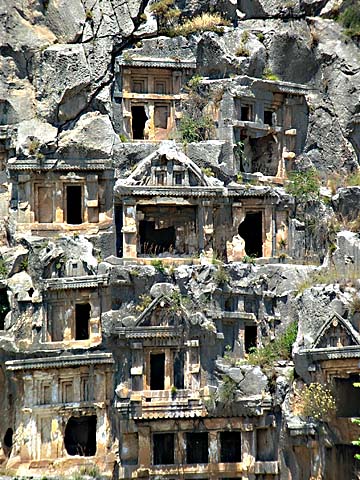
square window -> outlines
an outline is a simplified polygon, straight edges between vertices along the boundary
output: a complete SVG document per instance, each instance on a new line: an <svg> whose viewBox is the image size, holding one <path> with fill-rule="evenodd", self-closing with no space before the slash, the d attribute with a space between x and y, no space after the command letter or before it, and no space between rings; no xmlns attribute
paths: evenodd
<svg viewBox="0 0 360 480"><path fill-rule="evenodd" d="M208 432L192 432L186 434L186 459L188 464L208 463Z"/></svg>
<svg viewBox="0 0 360 480"><path fill-rule="evenodd" d="M157 434L153 434L153 465L167 465L174 464L174 433L159 433Z"/></svg>
<svg viewBox="0 0 360 480"><path fill-rule="evenodd" d="M223 463L230 463L241 462L241 436L240 432L220 432L220 461Z"/></svg>

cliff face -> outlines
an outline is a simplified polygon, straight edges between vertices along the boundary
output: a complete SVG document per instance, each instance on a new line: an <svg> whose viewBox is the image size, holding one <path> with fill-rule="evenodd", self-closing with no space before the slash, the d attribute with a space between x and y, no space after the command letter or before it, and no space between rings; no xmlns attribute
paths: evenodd
<svg viewBox="0 0 360 480"><path fill-rule="evenodd" d="M3 0L0 6L0 402L0 461L5 473L56 476L80 471L82 475L120 479L137 478L290 479L294 480L354 478L360 474L352 442L360 433L350 419L360 414L354 382L358 380L360 348L359 253L360 70L359 37L360 10L356 2L345 0L174 0L147 1L141 0Z"/></svg>

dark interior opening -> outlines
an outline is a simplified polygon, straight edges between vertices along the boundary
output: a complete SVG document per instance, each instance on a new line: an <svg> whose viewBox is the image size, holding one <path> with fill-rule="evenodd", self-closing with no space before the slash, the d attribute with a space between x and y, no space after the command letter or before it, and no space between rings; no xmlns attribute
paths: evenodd
<svg viewBox="0 0 360 480"><path fill-rule="evenodd" d="M85 340L89 338L90 315L91 307L89 304L75 304L75 340Z"/></svg>
<svg viewBox="0 0 360 480"><path fill-rule="evenodd" d="M5 318L7 314L10 310L10 307L8 299L7 292L5 288L1 289L0 290L0 330L4 330L5 326Z"/></svg>
<svg viewBox="0 0 360 480"><path fill-rule="evenodd" d="M249 106L242 106L241 109L241 120L244 121L249 121L250 119L250 110Z"/></svg>
<svg viewBox="0 0 360 480"><path fill-rule="evenodd" d="M266 124L272 126L273 124L273 112L270 110L265 110L264 113L264 124Z"/></svg>
<svg viewBox="0 0 360 480"><path fill-rule="evenodd" d="M82 219L82 187L79 185L70 185L66 187L67 197L67 206L66 210L67 218L66 220L68 224L81 224L83 220Z"/></svg>
<svg viewBox="0 0 360 480"><path fill-rule="evenodd" d="M4 445L8 448L12 448L13 444L13 430L12 428L8 428L4 436L3 443L4 441Z"/></svg>
<svg viewBox="0 0 360 480"><path fill-rule="evenodd" d="M115 205L114 210L115 221L116 233L116 253L119 258L123 257L123 234L122 230L123 226L123 210L122 205Z"/></svg>
<svg viewBox="0 0 360 480"><path fill-rule="evenodd" d="M169 227L160 229L155 229L155 221L147 221L143 220L139 222L139 229L141 252L143 254L157 254L166 252L170 252L175 249L175 245L176 239L175 230L174 226Z"/></svg>
<svg viewBox="0 0 360 480"><path fill-rule="evenodd" d="M181 351L177 352L175 352L174 357L174 386L178 389L184 389L184 368L185 352Z"/></svg>
<svg viewBox="0 0 360 480"><path fill-rule="evenodd" d="M235 344L235 339L237 336L238 330L237 332L237 327L234 322L229 321L227 322L223 322L222 330L223 332L224 337L223 346L224 346L223 350L223 354L227 352L228 353L233 352Z"/></svg>
<svg viewBox="0 0 360 480"><path fill-rule="evenodd" d="M228 312L235 312L237 307L236 301L234 296L230 296L224 299L224 310Z"/></svg>
<svg viewBox="0 0 360 480"><path fill-rule="evenodd" d="M262 257L262 212L255 212L251 213L247 212L244 221L240 225L238 229L239 235L244 239L245 243L245 251L248 256L258 257Z"/></svg>
<svg viewBox="0 0 360 480"><path fill-rule="evenodd" d="M353 382L359 382L359 375L350 375L350 378L336 378L335 380L336 394L337 416L342 417L360 417L359 388L353 386Z"/></svg>
<svg viewBox="0 0 360 480"><path fill-rule="evenodd" d="M153 465L165 465L174 464L174 433L162 433L160 434L153 434Z"/></svg>
<svg viewBox="0 0 360 480"><path fill-rule="evenodd" d="M186 434L186 454L187 464L208 463L208 432L192 432Z"/></svg>
<svg viewBox="0 0 360 480"><path fill-rule="evenodd" d="M144 139L144 134L145 124L148 118L145 111L145 107L143 106L133 106L131 107L132 119L132 127L133 139Z"/></svg>
<svg viewBox="0 0 360 480"><path fill-rule="evenodd" d="M274 429L270 428L262 428L256 430L256 439L257 443L256 458L257 461L276 461L276 442L274 438Z"/></svg>
<svg viewBox="0 0 360 480"><path fill-rule="evenodd" d="M245 328L245 352L248 353L252 350L251 349L256 347L257 345L257 329L256 325L246 325Z"/></svg>
<svg viewBox="0 0 360 480"><path fill-rule="evenodd" d="M69 455L92 456L96 454L96 427L97 419L95 415L90 416L76 417L71 417L66 425L65 432L64 442L66 450Z"/></svg>
<svg viewBox="0 0 360 480"><path fill-rule="evenodd" d="M150 390L164 390L165 372L165 353L160 353L156 354L151 352L150 357Z"/></svg>
<svg viewBox="0 0 360 480"><path fill-rule="evenodd" d="M220 461L223 463L228 463L241 462L241 436L240 432L220 432Z"/></svg>

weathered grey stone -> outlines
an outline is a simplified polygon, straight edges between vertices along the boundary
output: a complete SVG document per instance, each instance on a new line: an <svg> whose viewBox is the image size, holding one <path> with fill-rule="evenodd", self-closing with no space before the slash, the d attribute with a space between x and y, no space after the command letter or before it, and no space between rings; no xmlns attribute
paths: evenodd
<svg viewBox="0 0 360 480"><path fill-rule="evenodd" d="M20 245L19 246L11 249L4 248L0 249L0 251L3 250L2 257L4 261L9 277L19 272L24 269L24 265L28 256L29 251L25 248Z"/></svg>
<svg viewBox="0 0 360 480"><path fill-rule="evenodd" d="M112 127L112 125L108 117L97 112L92 112L82 115L71 130L67 130L60 134L59 141L59 153L65 157L76 158L108 158L112 153L114 146L119 140Z"/></svg>
<svg viewBox="0 0 360 480"><path fill-rule="evenodd" d="M150 291L150 295L154 298L158 297L161 295L171 295L171 294L176 288L173 284L167 283L156 283L151 287Z"/></svg>
<svg viewBox="0 0 360 480"><path fill-rule="evenodd" d="M47 26L56 36L60 43L74 43L80 39L83 30L86 14L83 3L79 0L59 0L56 2L49 2L44 13L44 20Z"/></svg>
<svg viewBox="0 0 360 480"><path fill-rule="evenodd" d="M348 274L351 278L354 273L360 271L360 239L358 233L351 232L347 231L342 231L337 234L337 248L333 254L331 258L331 262L335 267L339 273Z"/></svg>
<svg viewBox="0 0 360 480"><path fill-rule="evenodd" d="M245 377L238 383L238 388L243 396L260 395L267 390L268 386L268 380L265 374L262 372L260 367L248 365L244 365L240 367L242 373Z"/></svg>
<svg viewBox="0 0 360 480"><path fill-rule="evenodd" d="M34 155L34 153L46 151L54 151L56 148L57 135L58 131L57 128L37 118L33 118L33 119L21 122L18 126L17 131L17 150L20 154L22 153Z"/></svg>
<svg viewBox="0 0 360 480"><path fill-rule="evenodd" d="M37 64L35 81L36 91L36 98L39 102L38 107L38 112L47 120L53 123L63 123L74 118L83 110L87 103L88 99L91 75L84 48L81 44L63 44L51 46L40 53L37 58Z"/></svg>
<svg viewBox="0 0 360 480"><path fill-rule="evenodd" d="M351 187L347 187L338 189L336 194L332 198L332 204L336 213L341 215L341 217L350 221L354 220L358 218L360 214L360 186L355 186Z"/></svg>
<svg viewBox="0 0 360 480"><path fill-rule="evenodd" d="M233 367L228 370L228 375L234 382L238 383L242 381L244 377L244 376L240 368L238 367Z"/></svg>

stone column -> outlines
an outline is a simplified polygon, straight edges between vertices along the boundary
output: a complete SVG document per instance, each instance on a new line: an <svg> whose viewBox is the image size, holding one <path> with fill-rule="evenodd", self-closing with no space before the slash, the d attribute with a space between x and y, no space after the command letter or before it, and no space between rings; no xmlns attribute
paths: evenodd
<svg viewBox="0 0 360 480"><path fill-rule="evenodd" d="M137 258L137 231L136 208L136 204L135 199L124 199L123 204L123 226L122 230L123 234L123 256L129 258Z"/></svg>
<svg viewBox="0 0 360 480"><path fill-rule="evenodd" d="M149 427L139 427L138 435L139 443L139 465L144 468L150 467L151 462L151 446L150 435L151 435Z"/></svg>

